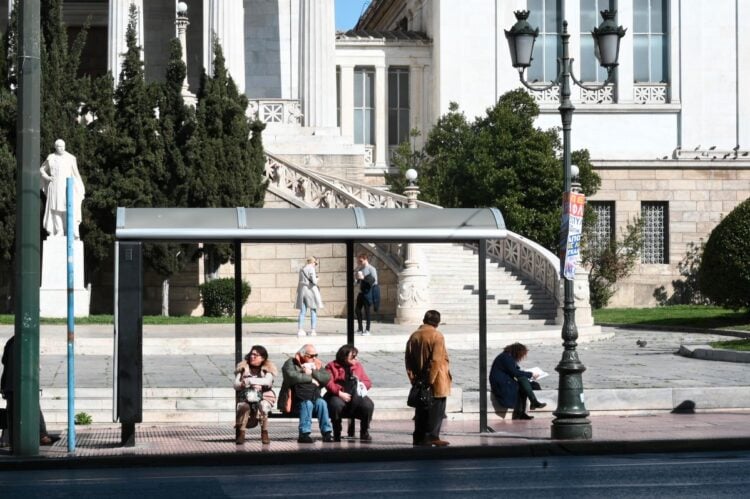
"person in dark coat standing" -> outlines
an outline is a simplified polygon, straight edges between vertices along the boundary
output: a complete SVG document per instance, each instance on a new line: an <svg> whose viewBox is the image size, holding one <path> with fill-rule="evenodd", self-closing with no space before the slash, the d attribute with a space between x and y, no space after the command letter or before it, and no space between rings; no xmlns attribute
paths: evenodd
<svg viewBox="0 0 750 499"><path fill-rule="evenodd" d="M358 266L355 270L355 280L359 285L359 292L356 299L355 308L355 313L358 325L357 334L367 336L371 335L371 320L370 307L372 306L375 312L379 311L380 299L380 291L378 281L378 276L376 268L370 264L366 253L362 253L357 256ZM366 323L363 331L363 312Z"/></svg>
<svg viewBox="0 0 750 499"><path fill-rule="evenodd" d="M538 390L540 386L535 382L536 376L530 372L521 370L518 363L524 359L528 352L528 348L520 343L514 343L505 347L502 353L497 356L493 362L489 376L491 389L496 398L501 405L508 408L514 407L512 419L528 420L534 418L526 413L526 405L527 397L530 401L530 409L533 410L545 407L546 403L539 402L533 391L535 385Z"/></svg>
<svg viewBox="0 0 750 499"><path fill-rule="evenodd" d="M409 380L413 385L419 377L424 377L431 387L433 392L434 402L429 408L415 408L415 427L413 435L413 445L432 446L440 447L449 445L449 442L440 439L440 431L446 407L447 398L450 393L452 378L449 367L449 360L443 335L437 328L440 322L441 316L437 310L428 310L424 316L423 323L410 337L407 343L405 353L405 366Z"/></svg>
<svg viewBox="0 0 750 499"><path fill-rule="evenodd" d="M0 377L0 391L3 397L6 401L6 411L8 427L3 437L8 446L12 446L13 442L12 438L14 425L13 420L14 388L14 358L13 353L15 340L15 336L11 336L5 345L3 352L2 359L3 371ZM60 438L50 436L47 432L46 425L43 414L40 409L39 419L40 437L40 445L51 445Z"/></svg>

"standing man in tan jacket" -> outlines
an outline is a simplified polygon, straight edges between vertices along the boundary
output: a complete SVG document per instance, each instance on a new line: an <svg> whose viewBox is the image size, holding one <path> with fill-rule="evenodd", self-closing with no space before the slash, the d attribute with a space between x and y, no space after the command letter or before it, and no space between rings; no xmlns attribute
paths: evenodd
<svg viewBox="0 0 750 499"><path fill-rule="evenodd" d="M446 400L450 392L452 378L449 367L449 362L443 334L437 329L441 319L440 313L435 310L428 310L424 316L423 323L410 337L406 345L405 356L405 366L409 380L413 384L417 378L424 376L432 388L434 403L428 408L415 408L415 429L413 435L413 445L432 446L440 447L449 445L449 442L440 439L439 435L446 406Z"/></svg>

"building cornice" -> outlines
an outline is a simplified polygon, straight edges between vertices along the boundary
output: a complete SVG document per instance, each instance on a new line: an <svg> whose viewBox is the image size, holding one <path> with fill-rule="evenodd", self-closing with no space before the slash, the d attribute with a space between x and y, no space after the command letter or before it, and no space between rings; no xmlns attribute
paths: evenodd
<svg viewBox="0 0 750 499"><path fill-rule="evenodd" d="M591 163L594 168L600 170L620 170L624 169L635 170L647 170L651 169L668 170L672 169L677 170L691 169L698 170L745 170L750 169L750 160L746 159L728 160L723 160L719 159L713 160L708 159L700 160L669 159L661 160L598 160L592 159Z"/></svg>
<svg viewBox="0 0 750 499"><path fill-rule="evenodd" d="M631 103L599 104L589 104L574 102L576 114L616 114L620 113L635 114L678 114L681 110L681 104L677 103L663 104L637 104ZM559 103L549 104L539 104L540 114L559 114Z"/></svg>

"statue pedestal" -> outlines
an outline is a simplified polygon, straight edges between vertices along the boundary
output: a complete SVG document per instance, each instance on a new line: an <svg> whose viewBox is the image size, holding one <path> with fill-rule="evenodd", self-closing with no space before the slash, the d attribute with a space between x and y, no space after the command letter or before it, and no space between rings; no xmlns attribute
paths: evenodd
<svg viewBox="0 0 750 499"><path fill-rule="evenodd" d="M40 291L40 317L59 318L67 317L68 308L67 301L67 241L65 237L50 237L43 242L42 279ZM89 316L90 298L90 290L84 287L84 249L83 242L79 240L74 240L74 316L79 317L85 317Z"/></svg>

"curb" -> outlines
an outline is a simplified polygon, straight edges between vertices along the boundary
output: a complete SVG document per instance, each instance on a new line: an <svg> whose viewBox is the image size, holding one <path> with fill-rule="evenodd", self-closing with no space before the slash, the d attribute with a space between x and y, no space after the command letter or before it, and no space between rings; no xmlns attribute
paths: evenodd
<svg viewBox="0 0 750 499"><path fill-rule="evenodd" d="M716 349L708 345L697 345L693 346L681 345L678 353L685 357L704 360L743 363L750 363L750 351L741 351L722 349Z"/></svg>
<svg viewBox="0 0 750 499"><path fill-rule="evenodd" d="M680 332L691 333L699 333L721 335L742 338L750 338L750 332L746 331L729 329L713 329L699 328L680 326L668 326L648 324L631 324L609 323L596 323L594 324L602 327L608 327L622 329L643 330Z"/></svg>
<svg viewBox="0 0 750 499"><path fill-rule="evenodd" d="M132 467L229 466L244 466L360 462L486 458L502 458L601 455L618 455L652 453L697 452L722 452L750 450L750 437L713 439L624 441L561 441L495 446L469 446L438 448L406 448L367 450L356 449L309 451L257 452L237 454L220 453L154 456L125 456L45 458L12 458L6 461L0 458L0 472L6 471L68 469L99 469Z"/></svg>

